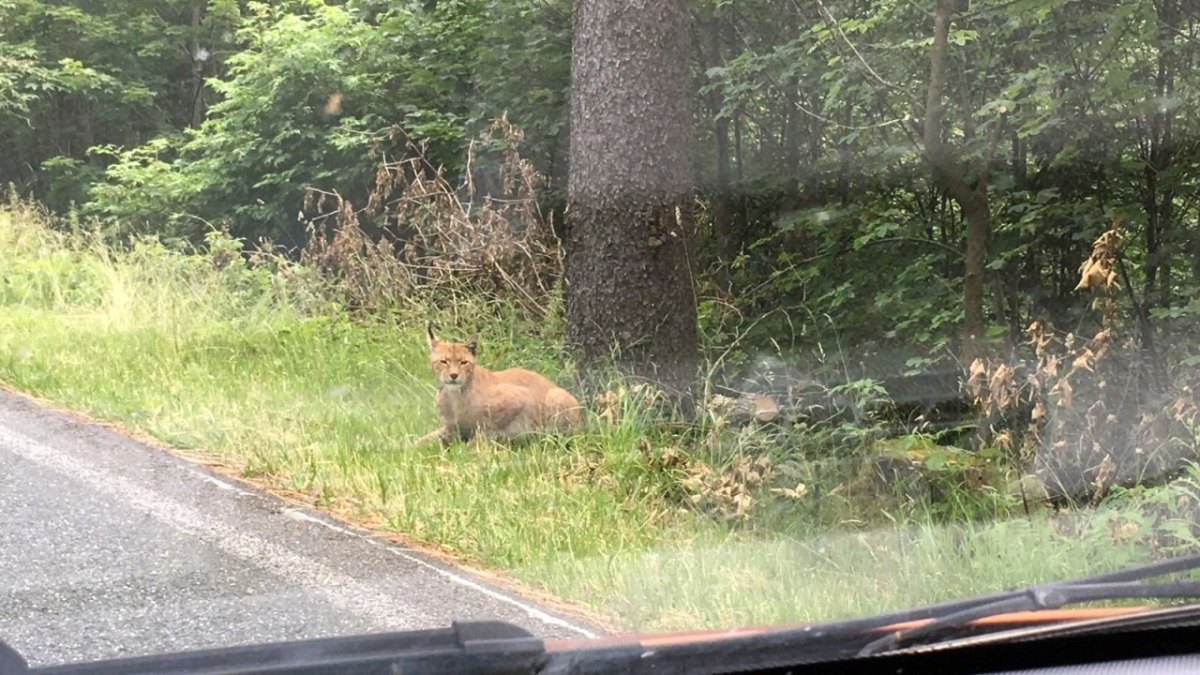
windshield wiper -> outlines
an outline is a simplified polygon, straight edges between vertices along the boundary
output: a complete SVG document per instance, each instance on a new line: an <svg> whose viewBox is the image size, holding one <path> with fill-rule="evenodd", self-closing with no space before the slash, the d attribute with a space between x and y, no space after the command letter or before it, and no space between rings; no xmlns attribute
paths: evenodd
<svg viewBox="0 0 1200 675"><path fill-rule="evenodd" d="M1078 580L1054 583L874 616L821 624L762 629L743 635L729 634L680 640L652 636L546 643L516 626L495 622L457 622L449 629L318 639L29 669L19 655L0 644L0 673L28 673L32 675L99 675L158 672L203 674L244 672L267 673L403 672L407 673L464 672L506 675L511 673L630 672L651 673L718 672L852 661L860 657L905 658L919 651L904 648L922 642L936 642L942 653L958 653L946 636L977 635L971 622L990 616L1090 601L1136 598L1200 598L1200 581L1143 582L1147 579L1200 569L1199 554ZM1147 624L1153 612L1141 612L1107 624L1106 642L1139 620ZM880 638L881 630L915 621L928 622L907 630L894 631ZM1011 643L1004 636L1018 631L991 632L999 642ZM1055 624L1065 629L1089 622L1072 621ZM1139 650L1151 643L1138 636ZM1196 642L1172 638L1177 646ZM1122 642L1125 655L1133 648Z"/></svg>
<svg viewBox="0 0 1200 675"><path fill-rule="evenodd" d="M858 656L870 656L898 650L916 644L934 642L948 635L956 634L973 622L991 616L1012 612L1051 609L1087 602L1138 599L1200 599L1200 581L1182 581L1148 584L1143 580L1200 569L1200 555L1181 557L1107 574L1071 581L1036 585L981 599L933 617L931 621L920 626L890 633L865 645L859 652Z"/></svg>
<svg viewBox="0 0 1200 675"><path fill-rule="evenodd" d="M227 675L231 673L327 675L351 673L404 673L412 675L451 673L477 673L485 675L527 675L537 671L546 656L543 642L525 630L513 625L496 621L455 621L449 629L418 630L233 647L31 668L16 653L0 644L0 675L133 675L141 673L170 673L182 675Z"/></svg>

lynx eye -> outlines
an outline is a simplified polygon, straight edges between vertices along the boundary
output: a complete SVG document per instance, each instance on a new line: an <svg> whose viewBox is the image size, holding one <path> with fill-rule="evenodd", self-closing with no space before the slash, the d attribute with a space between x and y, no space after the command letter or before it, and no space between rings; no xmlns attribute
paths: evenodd
<svg viewBox="0 0 1200 675"><path fill-rule="evenodd" d="M442 359L438 362L442 365L448 365L448 360L444 359Z"/></svg>

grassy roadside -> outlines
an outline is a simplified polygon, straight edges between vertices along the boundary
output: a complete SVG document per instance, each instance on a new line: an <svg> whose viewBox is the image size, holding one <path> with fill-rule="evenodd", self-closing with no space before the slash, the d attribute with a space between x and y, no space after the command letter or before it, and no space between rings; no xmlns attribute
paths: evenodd
<svg viewBox="0 0 1200 675"><path fill-rule="evenodd" d="M0 380L38 396L145 433L175 447L200 449L265 484L309 496L314 503L446 549L570 601L582 602L631 629L649 630L838 618L1111 568L1145 559L1176 514L1191 513L1178 500L1195 498L1190 484L1160 492L1129 492L1102 508L1065 521L1049 514L937 524L919 513L872 513L869 525L812 517L803 499L777 499L766 489L754 492L758 507L735 525L686 506L678 470L663 462L663 451L687 442L641 428L635 415L570 440L548 439L517 448L476 444L414 450L408 442L436 425L418 304L372 323L353 322L335 306L315 299L312 280L298 267L253 268L221 256L229 244L216 238L209 253L184 255L147 242L119 252L84 236L57 234L27 208L0 209ZM519 363L561 376L557 349L508 329L504 321L477 322L484 331L482 360L491 367Z"/></svg>

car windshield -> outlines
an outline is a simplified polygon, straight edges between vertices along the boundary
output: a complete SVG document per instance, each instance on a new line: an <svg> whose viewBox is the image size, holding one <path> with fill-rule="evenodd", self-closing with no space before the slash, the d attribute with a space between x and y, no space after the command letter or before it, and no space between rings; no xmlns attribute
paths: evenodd
<svg viewBox="0 0 1200 675"><path fill-rule="evenodd" d="M284 0L0 0L0 512L0 637L36 665L291 639L447 626L452 619L504 619L547 639L829 621L1104 572L1200 551L1200 417L1200 12L1187 0Z"/></svg>

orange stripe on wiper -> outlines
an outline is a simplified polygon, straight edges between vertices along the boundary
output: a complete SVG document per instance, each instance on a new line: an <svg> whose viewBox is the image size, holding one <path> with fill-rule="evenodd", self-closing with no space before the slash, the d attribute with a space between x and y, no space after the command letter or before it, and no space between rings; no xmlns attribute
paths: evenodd
<svg viewBox="0 0 1200 675"><path fill-rule="evenodd" d="M1140 613L1154 608L1147 606L1131 606L1125 607L1091 608L1034 610L1003 613L984 617L970 622L966 625L980 626L1066 622L1117 617ZM908 630L931 623L935 619L923 619L891 624L872 629L875 632L886 632Z"/></svg>
<svg viewBox="0 0 1200 675"><path fill-rule="evenodd" d="M782 624L778 625L647 634L633 634L581 639L549 640L544 642L547 652L571 651L623 645L649 647L680 645L747 637L786 630L815 626L820 624ZM967 624L974 626L996 626L1066 622L1110 618L1134 614L1154 609L1148 606L1132 606L1128 607L1056 609L1010 612L984 617ZM863 629L863 633L882 633L907 630L931 623L933 618L896 623L878 627Z"/></svg>

